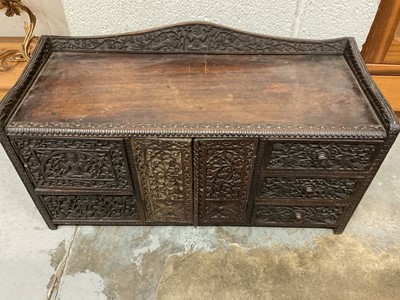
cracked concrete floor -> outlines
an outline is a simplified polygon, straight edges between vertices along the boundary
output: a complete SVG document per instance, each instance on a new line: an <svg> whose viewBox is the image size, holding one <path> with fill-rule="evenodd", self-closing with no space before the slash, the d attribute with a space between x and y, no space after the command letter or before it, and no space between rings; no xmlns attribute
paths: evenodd
<svg viewBox="0 0 400 300"><path fill-rule="evenodd" d="M399 299L400 287L400 140L398 140L372 184L344 233L338 236L333 234L331 230L308 229L214 227L82 227L64 226L55 231L48 230L34 206L2 148L0 152L0 299L35 299L70 300L113 299L117 300L134 299L358 299Z"/></svg>

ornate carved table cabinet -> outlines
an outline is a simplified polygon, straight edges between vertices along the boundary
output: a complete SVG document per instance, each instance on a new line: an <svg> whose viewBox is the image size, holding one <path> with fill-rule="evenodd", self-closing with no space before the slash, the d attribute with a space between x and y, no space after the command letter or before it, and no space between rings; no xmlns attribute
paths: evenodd
<svg viewBox="0 0 400 300"><path fill-rule="evenodd" d="M1 103L1 141L42 216L51 230L62 224L131 225L220 225L326 227L337 233L342 232L398 134L399 128L395 115L370 78L352 38L318 41L285 39L246 33L206 23L191 23L117 36L77 38L71 37L42 36L31 60L17 83Z"/></svg>

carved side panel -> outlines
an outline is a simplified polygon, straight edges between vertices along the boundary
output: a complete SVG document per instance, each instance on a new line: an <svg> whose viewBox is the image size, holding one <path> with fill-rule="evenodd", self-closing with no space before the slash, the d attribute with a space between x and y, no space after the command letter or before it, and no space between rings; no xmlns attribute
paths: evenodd
<svg viewBox="0 0 400 300"><path fill-rule="evenodd" d="M94 195L51 195L47 196L41 196L42 201L50 214L54 222L65 220L85 220L90 221L109 220L122 221L120 220L133 221L139 221L139 218L135 201L132 196L116 196Z"/></svg>
<svg viewBox="0 0 400 300"><path fill-rule="evenodd" d="M373 144L320 143L275 142L272 146L267 163L267 167L273 169L314 169L337 170L360 171L365 171L369 170L373 162L373 156L378 146Z"/></svg>
<svg viewBox="0 0 400 300"><path fill-rule="evenodd" d="M20 157L24 164L32 180L37 187L48 188L58 188L113 189L124 190L131 189L130 181L126 164L126 158L121 141L113 140L89 140L59 139L13 138L13 144L18 150Z"/></svg>
<svg viewBox="0 0 400 300"><path fill-rule="evenodd" d="M333 178L302 178L280 177L266 177L262 183L261 196L268 198L309 198L329 200L344 200L349 198L355 190L357 183L357 179Z"/></svg>
<svg viewBox="0 0 400 300"><path fill-rule="evenodd" d="M138 139L132 141L135 159L139 175L139 179L145 208L146 220L152 222L193 223L192 175L192 151L190 139L165 140L159 139L155 140L151 139Z"/></svg>
<svg viewBox="0 0 400 300"><path fill-rule="evenodd" d="M249 196L249 188L251 181L253 162L255 158L255 152L257 144L256 139L228 140L195 140L195 203L198 202L199 210L199 223L243 223L245 219L246 206Z"/></svg>
<svg viewBox="0 0 400 300"><path fill-rule="evenodd" d="M255 211L255 224L273 225L294 226L305 226L309 225L324 226L331 226L335 225L345 209L345 207L326 207L318 206L314 207L310 206L276 206L257 204Z"/></svg>

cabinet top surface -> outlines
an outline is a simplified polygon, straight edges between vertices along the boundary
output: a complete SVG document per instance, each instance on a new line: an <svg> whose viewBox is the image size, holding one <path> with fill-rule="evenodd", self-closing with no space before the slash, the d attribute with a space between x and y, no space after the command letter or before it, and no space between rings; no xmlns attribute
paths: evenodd
<svg viewBox="0 0 400 300"><path fill-rule="evenodd" d="M242 125L247 124L318 125L379 126L380 122L370 104L361 89L343 56L337 55L221 55L199 54L160 54L69 52L54 52L27 93L11 121L29 124L71 123L88 124L105 124L112 128L113 124L151 124L159 126L165 124L227 124Z"/></svg>

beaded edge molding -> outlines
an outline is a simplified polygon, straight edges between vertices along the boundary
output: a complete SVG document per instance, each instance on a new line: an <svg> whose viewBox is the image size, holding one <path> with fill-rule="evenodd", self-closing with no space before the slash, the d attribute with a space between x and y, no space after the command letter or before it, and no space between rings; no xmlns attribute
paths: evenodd
<svg viewBox="0 0 400 300"><path fill-rule="evenodd" d="M299 137L320 137L333 138L337 137L368 138L373 139L386 137L386 133L382 127L378 125L356 126L293 125L243 124L188 124L184 123L164 124L159 126L150 124L135 124L125 123L119 124L113 123L109 124L91 123L73 123L51 122L45 123L23 122L11 122L7 128L6 132L10 135L43 136L80 136L85 137L89 136L100 137L144 137L148 136L171 137L191 137L194 135L197 137Z"/></svg>

